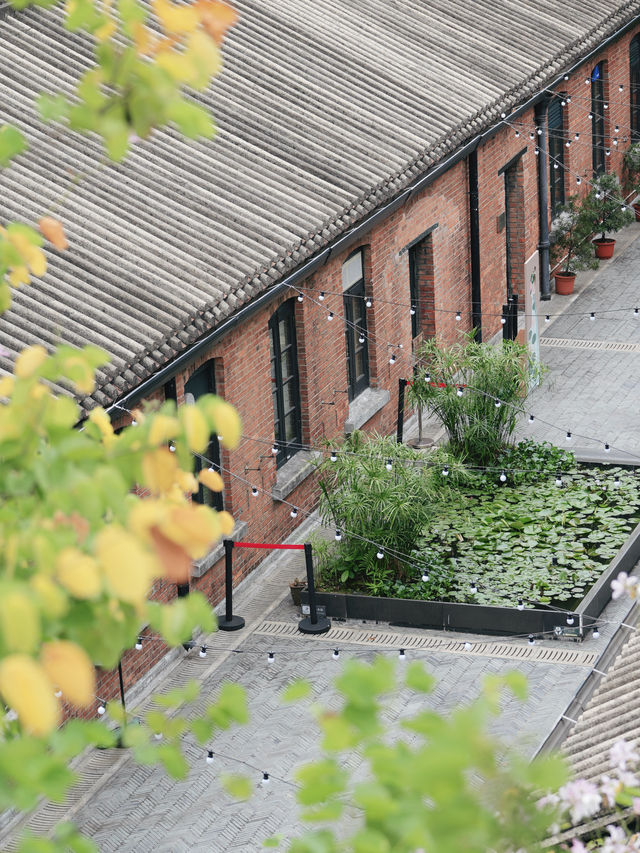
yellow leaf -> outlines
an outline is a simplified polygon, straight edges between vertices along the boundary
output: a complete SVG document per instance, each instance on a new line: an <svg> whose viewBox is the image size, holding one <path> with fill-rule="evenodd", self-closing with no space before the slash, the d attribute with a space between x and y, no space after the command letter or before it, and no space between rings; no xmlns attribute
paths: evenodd
<svg viewBox="0 0 640 853"><path fill-rule="evenodd" d="M193 474L182 470L178 470L177 475L177 482L180 489L183 493L194 494L198 489L198 484Z"/></svg>
<svg viewBox="0 0 640 853"><path fill-rule="evenodd" d="M142 462L143 484L147 486L153 494L163 494L168 492L175 483L178 469L178 464L175 454L171 453L168 448L159 448L145 453Z"/></svg>
<svg viewBox="0 0 640 853"><path fill-rule="evenodd" d="M117 30L116 23L111 19L107 19L101 26L95 29L93 33L97 40L101 42L107 41Z"/></svg>
<svg viewBox="0 0 640 853"><path fill-rule="evenodd" d="M197 0L194 6L200 16L202 26L219 46L222 42L227 31L237 20L237 13L229 6L219 0Z"/></svg>
<svg viewBox="0 0 640 853"><path fill-rule="evenodd" d="M44 347L40 345L35 345L25 349L17 356L14 369L14 372L17 377L22 379L32 376L47 358L47 353Z"/></svg>
<svg viewBox="0 0 640 853"><path fill-rule="evenodd" d="M157 414L153 418L149 432L149 443L153 446L157 446L164 443L173 438L177 435L179 428L179 423L177 418L161 414Z"/></svg>
<svg viewBox="0 0 640 853"><path fill-rule="evenodd" d="M192 558L197 559L203 557L220 537L220 526L217 513L205 505L192 503L176 507L172 509L163 528L163 533L175 542L185 548Z"/></svg>
<svg viewBox="0 0 640 853"><path fill-rule="evenodd" d="M44 217L39 220L39 228L44 237L58 250L64 250L68 248L68 242L62 225L60 221L52 217Z"/></svg>
<svg viewBox="0 0 640 853"><path fill-rule="evenodd" d="M30 269L33 274L37 276L42 276L46 271L47 266L45 253L39 247L32 245L24 234L17 232L8 233L8 238Z"/></svg>
<svg viewBox="0 0 640 853"><path fill-rule="evenodd" d="M198 477L199 481L210 490L216 492L221 492L225 486L222 478L219 473L211 469L204 469L199 472Z"/></svg>
<svg viewBox="0 0 640 853"><path fill-rule="evenodd" d="M40 613L32 597L25 590L8 588L0 596L0 623L5 647L10 651L34 652L40 643L41 632L40 619Z"/></svg>
<svg viewBox="0 0 640 853"><path fill-rule="evenodd" d="M23 265L13 268L9 274L9 281L12 286L17 288L24 284L29 284L30 280L29 272L27 267Z"/></svg>
<svg viewBox="0 0 640 853"><path fill-rule="evenodd" d="M0 661L0 691L6 704L16 712L21 723L27 731L37 736L48 735L58 724L60 717L59 705L54 695L54 688L41 665L25 654L13 654Z"/></svg>
<svg viewBox="0 0 640 853"><path fill-rule="evenodd" d="M66 640L57 640L43 644L41 655L41 661L44 669L49 678L62 692L67 700L78 707L88 707L94 701L95 685L95 673L93 665L85 650L76 644Z"/></svg>
<svg viewBox="0 0 640 853"><path fill-rule="evenodd" d="M149 591L153 578L161 574L160 568L152 557L132 534L116 525L112 525L101 530L96 539L96 553L112 592L122 601L133 604L139 604L144 601Z"/></svg>
<svg viewBox="0 0 640 853"><path fill-rule="evenodd" d="M206 419L197 407L190 405L186 405L181 408L179 413L182 424L184 428L187 442L189 449L197 453L202 453L208 446L210 439L210 431Z"/></svg>
<svg viewBox="0 0 640 853"><path fill-rule="evenodd" d="M133 506L129 514L128 521L128 526L132 533L141 539L150 541L149 533L151 528L155 526L162 526L167 513L165 505L159 501L152 498L139 499Z"/></svg>
<svg viewBox="0 0 640 853"><path fill-rule="evenodd" d="M82 599L94 599L101 593L102 587L101 576L97 562L90 556L75 548L67 547L59 553L56 563L56 575L61 585L77 598Z"/></svg>
<svg viewBox="0 0 640 853"><path fill-rule="evenodd" d="M95 388L95 382L93 370L81 355L65 357L62 363L62 369L75 386L78 391L87 394L91 394Z"/></svg>
<svg viewBox="0 0 640 853"><path fill-rule="evenodd" d="M7 376L0 377L0 397L4 397L7 398L11 396L14 387L15 381L13 376Z"/></svg>
<svg viewBox="0 0 640 853"><path fill-rule="evenodd" d="M29 583L39 600L41 604L42 609L47 616L54 618L59 618L67 612L68 608L68 601L66 595L62 590L49 576L42 574L37 574L32 577Z"/></svg>
<svg viewBox="0 0 640 853"><path fill-rule="evenodd" d="M138 54L143 55L150 55L153 51L156 44L156 39L147 26L143 23L138 21L133 26L133 36Z"/></svg>
<svg viewBox="0 0 640 853"><path fill-rule="evenodd" d="M180 34L192 32L196 29L199 23L199 16L192 6L176 6L167 0L153 0L153 9L158 19L167 33L171 33Z"/></svg>
<svg viewBox="0 0 640 853"><path fill-rule="evenodd" d="M238 445L242 431L242 426L240 418L235 408L224 400L219 397L207 398L204 404L207 416L210 420L210 425L219 435L224 446L230 449L234 449Z"/></svg>
<svg viewBox="0 0 640 853"><path fill-rule="evenodd" d="M95 424L100 431L103 443L107 449L111 447L117 438L114 432L109 416L102 407L96 407L89 412L88 420Z"/></svg>
<svg viewBox="0 0 640 853"><path fill-rule="evenodd" d="M206 88L211 77L217 75L222 67L222 59L220 51L216 43L203 31L196 31L189 37L186 54L192 61L198 73L198 79L191 84L196 88L201 89Z"/></svg>
<svg viewBox="0 0 640 853"><path fill-rule="evenodd" d="M190 577L192 560L190 556L184 548L165 535L160 528L155 527L150 530L156 554L165 571L165 578L172 583L187 583Z"/></svg>
<svg viewBox="0 0 640 853"><path fill-rule="evenodd" d="M158 53L155 62L157 66L163 68L172 78L178 82L193 85L197 83L199 79L199 75L196 67L193 62L186 54L177 52L173 49L169 49Z"/></svg>
<svg viewBox="0 0 640 853"><path fill-rule="evenodd" d="M227 537L232 534L235 526L234 520L231 514L224 510L217 513L218 522L219 522L222 535Z"/></svg>

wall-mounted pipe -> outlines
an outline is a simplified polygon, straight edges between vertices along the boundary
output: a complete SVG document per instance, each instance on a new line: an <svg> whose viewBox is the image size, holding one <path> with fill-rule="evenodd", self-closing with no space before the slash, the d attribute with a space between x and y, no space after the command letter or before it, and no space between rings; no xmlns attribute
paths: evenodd
<svg viewBox="0 0 640 853"><path fill-rule="evenodd" d="M547 130L548 108L550 97L547 97L535 105L534 111L539 155L537 159L537 171L539 214L539 240L538 244L540 285L540 299L546 301L551 299L550 286L550 261L549 254L550 248L549 231L548 188L547 172L548 168Z"/></svg>
<svg viewBox="0 0 640 853"><path fill-rule="evenodd" d="M473 148L468 157L469 213L470 258L471 272L472 327L475 333L475 339L478 343L482 343L482 315L481 292L480 247L478 167L477 148Z"/></svg>

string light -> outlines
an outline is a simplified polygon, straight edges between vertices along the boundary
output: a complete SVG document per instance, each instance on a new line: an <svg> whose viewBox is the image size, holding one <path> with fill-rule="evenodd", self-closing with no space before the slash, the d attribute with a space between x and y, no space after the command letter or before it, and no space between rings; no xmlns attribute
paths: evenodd
<svg viewBox="0 0 640 853"><path fill-rule="evenodd" d="M616 475L616 476L613 483L614 488L619 488L621 484L621 482L618 475Z"/></svg>
<svg viewBox="0 0 640 853"><path fill-rule="evenodd" d="M267 772L263 772L261 783L262 786L267 786L270 782L270 778L268 773Z"/></svg>
<svg viewBox="0 0 640 853"><path fill-rule="evenodd" d="M427 583L429 579L429 575L426 571L422 574L421 578L423 582Z"/></svg>
<svg viewBox="0 0 640 853"><path fill-rule="evenodd" d="M298 511L297 507L294 506L291 510L290 513L291 518L295 518L294 519L298 516Z"/></svg>
<svg viewBox="0 0 640 853"><path fill-rule="evenodd" d="M499 477L500 482L504 483L507 479L506 473L503 471L502 471Z"/></svg>
<svg viewBox="0 0 640 853"><path fill-rule="evenodd" d="M142 650L143 646L142 638L138 637L136 642L134 648L138 651Z"/></svg>
<svg viewBox="0 0 640 853"><path fill-rule="evenodd" d="M253 486L252 487L252 495L253 497L257 497L259 495L259 491L257 487Z"/></svg>
<svg viewBox="0 0 640 853"><path fill-rule="evenodd" d="M297 300L299 303L303 302L303 294L301 293L299 293L297 299Z"/></svg>
<svg viewBox="0 0 640 853"><path fill-rule="evenodd" d="M470 585L470 591L472 594L476 594L478 590L476 581L472 581Z"/></svg>
<svg viewBox="0 0 640 853"><path fill-rule="evenodd" d="M519 611L523 611L525 607L524 603L522 599L519 599L518 601L517 608Z"/></svg>
<svg viewBox="0 0 640 853"><path fill-rule="evenodd" d="M277 455L278 451L278 447L274 442L274 444L272 447L272 453L273 455Z"/></svg>
<svg viewBox="0 0 640 853"><path fill-rule="evenodd" d="M323 291L321 291L318 298L319 298L320 301L324 301L325 297L325 292Z"/></svg>
<svg viewBox="0 0 640 853"><path fill-rule="evenodd" d="M327 320L331 322L334 318L334 316L333 312L330 311L327 316Z"/></svg>
<svg viewBox="0 0 640 853"><path fill-rule="evenodd" d="M332 655L332 659L334 660L338 660L339 658L340 653L339 649L334 649Z"/></svg>
<svg viewBox="0 0 640 853"><path fill-rule="evenodd" d="M208 765L212 765L214 762L214 754L212 750L207 750L207 755L205 760Z"/></svg>
<svg viewBox="0 0 640 853"><path fill-rule="evenodd" d="M463 386L459 386L457 389L457 393L456 391L458 397L462 397L463 395Z"/></svg>
<svg viewBox="0 0 640 853"><path fill-rule="evenodd" d="M206 658L207 656L207 647L204 645L202 645L199 652L199 657L202 658Z"/></svg>
<svg viewBox="0 0 640 853"><path fill-rule="evenodd" d="M574 623L574 617L570 615L568 617L567 615L566 621L567 625L572 626Z"/></svg>
<svg viewBox="0 0 640 853"><path fill-rule="evenodd" d="M396 356L395 353L393 353L389 360L389 362L391 365L395 364L396 360Z"/></svg>
<svg viewBox="0 0 640 853"><path fill-rule="evenodd" d="M535 645L535 640L533 635L531 634L529 634L528 639L528 644L531 646Z"/></svg>
<svg viewBox="0 0 640 853"><path fill-rule="evenodd" d="M597 627L596 626L593 630L592 635L593 639L599 639L600 635L600 633Z"/></svg>
<svg viewBox="0 0 640 853"><path fill-rule="evenodd" d="M406 660L406 656L405 649L401 648L399 651L398 655L398 659L403 662Z"/></svg>
<svg viewBox="0 0 640 853"><path fill-rule="evenodd" d="M341 530L340 529L336 529L335 534L335 541L340 542L342 538Z"/></svg>
<svg viewBox="0 0 640 853"><path fill-rule="evenodd" d="M572 435L571 431L567 431L566 436L566 440L567 442L571 442L572 440Z"/></svg>
<svg viewBox="0 0 640 853"><path fill-rule="evenodd" d="M494 404L496 408L500 408L501 406L501 402L497 397L494 401Z"/></svg>
<svg viewBox="0 0 640 853"><path fill-rule="evenodd" d="M604 451L607 453L611 452L610 451L610 447L609 443L605 443L604 446Z"/></svg>
<svg viewBox="0 0 640 853"><path fill-rule="evenodd" d="M562 487L563 483L562 478L560 473L558 472L556 475L555 483L557 487Z"/></svg>
<svg viewBox="0 0 640 853"><path fill-rule="evenodd" d="M465 651L469 651L472 649L472 645L471 642L467 641L464 644L464 649Z"/></svg>
<svg viewBox="0 0 640 853"><path fill-rule="evenodd" d="M382 560L384 557L384 552L382 548L379 548L376 554L376 556L378 560Z"/></svg>
<svg viewBox="0 0 640 853"><path fill-rule="evenodd" d="M546 315L545 316L545 323L549 323L550 321L550 315L548 314Z"/></svg>
<svg viewBox="0 0 640 853"><path fill-rule="evenodd" d="M459 311L456 312L456 318L455 316L456 321L461 321L461 312Z"/></svg>
<svg viewBox="0 0 640 853"><path fill-rule="evenodd" d="M593 321L595 320L595 312L591 312L590 315L590 320Z"/></svg>
<svg viewBox="0 0 640 853"><path fill-rule="evenodd" d="M106 712L106 708L104 702L101 701L97 709L97 711L98 715L103 716Z"/></svg>
<svg viewBox="0 0 640 853"><path fill-rule="evenodd" d="M535 416L534 415L530 413L528 419L528 423L531 424L534 422L535 418Z"/></svg>
<svg viewBox="0 0 640 853"><path fill-rule="evenodd" d="M275 653L271 651L272 652L268 652L267 659L267 663L270 665L274 663L275 661Z"/></svg>
<svg viewBox="0 0 640 853"><path fill-rule="evenodd" d="M442 475L445 476L445 477L449 475L449 469L446 465L442 470Z"/></svg>
<svg viewBox="0 0 640 853"><path fill-rule="evenodd" d="M387 471L391 471L393 467L392 461L391 459L387 459L385 466Z"/></svg>
<svg viewBox="0 0 640 853"><path fill-rule="evenodd" d="M360 344L362 344L365 342L365 338L364 334L360 334L359 339L358 339Z"/></svg>
<svg viewBox="0 0 640 853"><path fill-rule="evenodd" d="M337 455L336 451L333 450L331 451L330 460L333 464L334 463L337 461Z"/></svg>
<svg viewBox="0 0 640 853"><path fill-rule="evenodd" d="M365 305L367 308L371 308L372 306L372 301L371 297L367 297L365 301Z"/></svg>

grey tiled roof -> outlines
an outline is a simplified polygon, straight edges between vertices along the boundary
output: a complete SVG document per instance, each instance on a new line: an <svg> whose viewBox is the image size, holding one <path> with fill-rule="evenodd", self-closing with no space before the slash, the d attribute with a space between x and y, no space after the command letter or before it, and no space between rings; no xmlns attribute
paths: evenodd
<svg viewBox="0 0 640 853"><path fill-rule="evenodd" d="M36 219L52 205L67 228L72 249L53 257L46 277L15 294L12 310L0 321L0 344L14 353L29 342L97 343L110 351L112 364L101 372L94 400L106 404L141 382L211 329L417 178L438 161L499 118L501 111L522 101L640 11L640 0L621 3L610 0L434 0L240 0L240 19L224 46L226 70L202 98L218 120L219 134L215 141L188 143L169 130L136 145L125 165L95 165L101 151L98 142L39 124L32 101L40 90L68 90L91 56L82 39L61 29L58 11L31 10L0 15L0 119L14 122L28 132L31 149L0 175L0 218ZM72 182L76 171L85 176L77 186ZM0 370L10 369L10 359L3 359Z"/></svg>

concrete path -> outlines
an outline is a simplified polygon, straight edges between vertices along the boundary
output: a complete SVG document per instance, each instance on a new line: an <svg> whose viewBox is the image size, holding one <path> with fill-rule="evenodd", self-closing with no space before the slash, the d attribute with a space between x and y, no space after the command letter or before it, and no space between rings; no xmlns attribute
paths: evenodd
<svg viewBox="0 0 640 853"><path fill-rule="evenodd" d="M202 682L205 700L227 679L246 686L252 716L249 725L221 734L209 745L217 754L213 765L205 764L205 750L190 740L185 744L191 769L185 782L173 782L159 769L138 767L123 750L91 751L78 762L79 782L64 807L45 804L26 822L6 818L0 833L1 849L15 849L12 839L25 826L44 834L60 819L71 819L105 851L172 853L259 850L265 837L282 832L285 841L301 833L295 800L295 767L318 755L317 735L308 702L284 706L278 696L294 678L305 677L313 683L313 700L332 707L337 701L331 684L339 665L331 656L337 646L342 660L352 654L367 660L380 653L397 659L398 649L405 646L410 659L422 660L436 677L438 685L425 704L444 713L477 697L484 675L518 668L529 678L530 696L524 704L508 698L492 730L527 755L533 755L553 730L588 677L630 609L629 601L611 602L602 616L606 620L599 639L578 644L549 640L530 647L525 639L468 637L473 646L465 651L463 635L351 622L336 623L323 639L299 635L296 627L299 615L289 600L287 582L305 572L299 551L273 557L242 584L235 597L235 611L248 619L243 632L211 635L207 659L174 650L128 703L143 709L150 704L145 691L167 689L195 676ZM599 311L616 307L631 309L640 299L640 256L639 225L622 234L623 251L594 275L582 276L575 298L554 297L542 310L596 311L596 318L561 315L544 330L542 356L550 371L527 405L537 418L534 430L522 423L520 433L565 445L565 430L590 438L574 442L596 450L603 442L640 455L637 380L640 363L640 322L629 311L599 316ZM258 782L264 770L272 776L268 787L257 786L254 796L245 803L234 802L221 790L220 775L245 772ZM385 718L391 727L426 701L401 689L389 698ZM585 342L591 340L638 345L638 349L589 348ZM315 518L296 533L296 541L306 541ZM275 651L275 663L267 665L267 652ZM357 759L348 762L356 775L360 769ZM558 425L559 430L541 424L542 419ZM558 340L570 340L574 344L557 346Z"/></svg>

